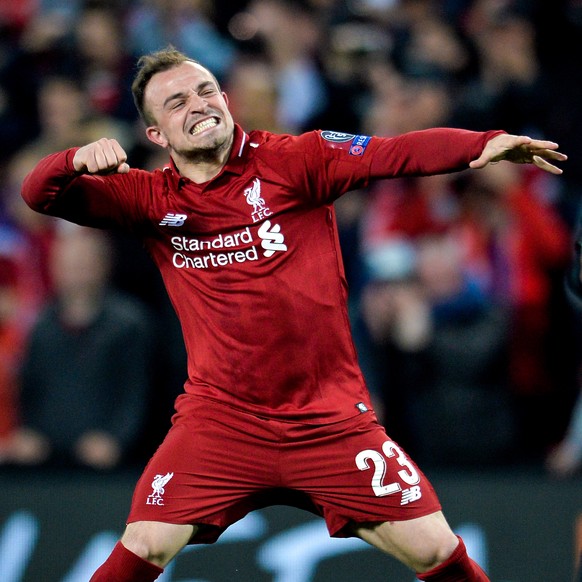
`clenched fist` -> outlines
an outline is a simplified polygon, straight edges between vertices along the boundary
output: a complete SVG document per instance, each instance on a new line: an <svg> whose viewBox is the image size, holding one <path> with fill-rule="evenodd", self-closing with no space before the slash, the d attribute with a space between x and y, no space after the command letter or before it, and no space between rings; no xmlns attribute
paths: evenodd
<svg viewBox="0 0 582 582"><path fill-rule="evenodd" d="M127 173L130 166L126 163L127 155L125 151L115 139L102 138L78 149L73 159L73 164L76 171L80 173L96 174Z"/></svg>

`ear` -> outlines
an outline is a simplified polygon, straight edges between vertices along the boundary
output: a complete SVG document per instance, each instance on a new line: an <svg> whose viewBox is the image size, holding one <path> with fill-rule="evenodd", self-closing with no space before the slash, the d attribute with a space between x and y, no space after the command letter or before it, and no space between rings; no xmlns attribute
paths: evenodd
<svg viewBox="0 0 582 582"><path fill-rule="evenodd" d="M167 148L168 142L166 138L159 128L155 126L151 126L146 128L146 136L151 142L164 148Z"/></svg>
<svg viewBox="0 0 582 582"><path fill-rule="evenodd" d="M222 96L227 106L229 106L229 102L228 95L224 92L222 92Z"/></svg>

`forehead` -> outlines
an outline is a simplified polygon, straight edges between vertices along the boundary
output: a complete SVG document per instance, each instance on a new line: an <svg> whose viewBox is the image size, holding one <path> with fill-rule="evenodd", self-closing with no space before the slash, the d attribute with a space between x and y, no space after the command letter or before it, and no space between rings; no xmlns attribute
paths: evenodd
<svg viewBox="0 0 582 582"><path fill-rule="evenodd" d="M166 98L172 95L186 92L197 88L201 83L211 82L216 85L216 81L212 74L202 66L197 63L186 61L170 69L154 74L148 83L144 96L147 103L154 108L162 106Z"/></svg>

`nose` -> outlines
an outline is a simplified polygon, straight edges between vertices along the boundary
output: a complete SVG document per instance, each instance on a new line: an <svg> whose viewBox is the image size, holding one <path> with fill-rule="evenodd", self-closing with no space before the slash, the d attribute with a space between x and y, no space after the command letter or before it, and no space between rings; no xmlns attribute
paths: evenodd
<svg viewBox="0 0 582 582"><path fill-rule="evenodd" d="M190 96L189 101L189 107L191 112L201 112L205 110L207 105L207 101L202 97L201 97L193 90Z"/></svg>

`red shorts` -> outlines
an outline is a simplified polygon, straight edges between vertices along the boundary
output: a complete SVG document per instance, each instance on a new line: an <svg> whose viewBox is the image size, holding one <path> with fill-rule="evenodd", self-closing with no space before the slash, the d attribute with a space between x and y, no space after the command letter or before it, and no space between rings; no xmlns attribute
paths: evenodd
<svg viewBox="0 0 582 582"><path fill-rule="evenodd" d="M229 526L253 510L276 504L295 506L324 517L330 534L339 537L350 536L349 525L355 522L401 521L430 514L442 508L431 484L400 447L389 438L371 410L334 424L317 425L294 423L257 417L214 401L188 396L181 398L172 428L146 467L135 489L128 523L142 520L181 524L196 524L200 528L192 543L212 543Z"/></svg>

